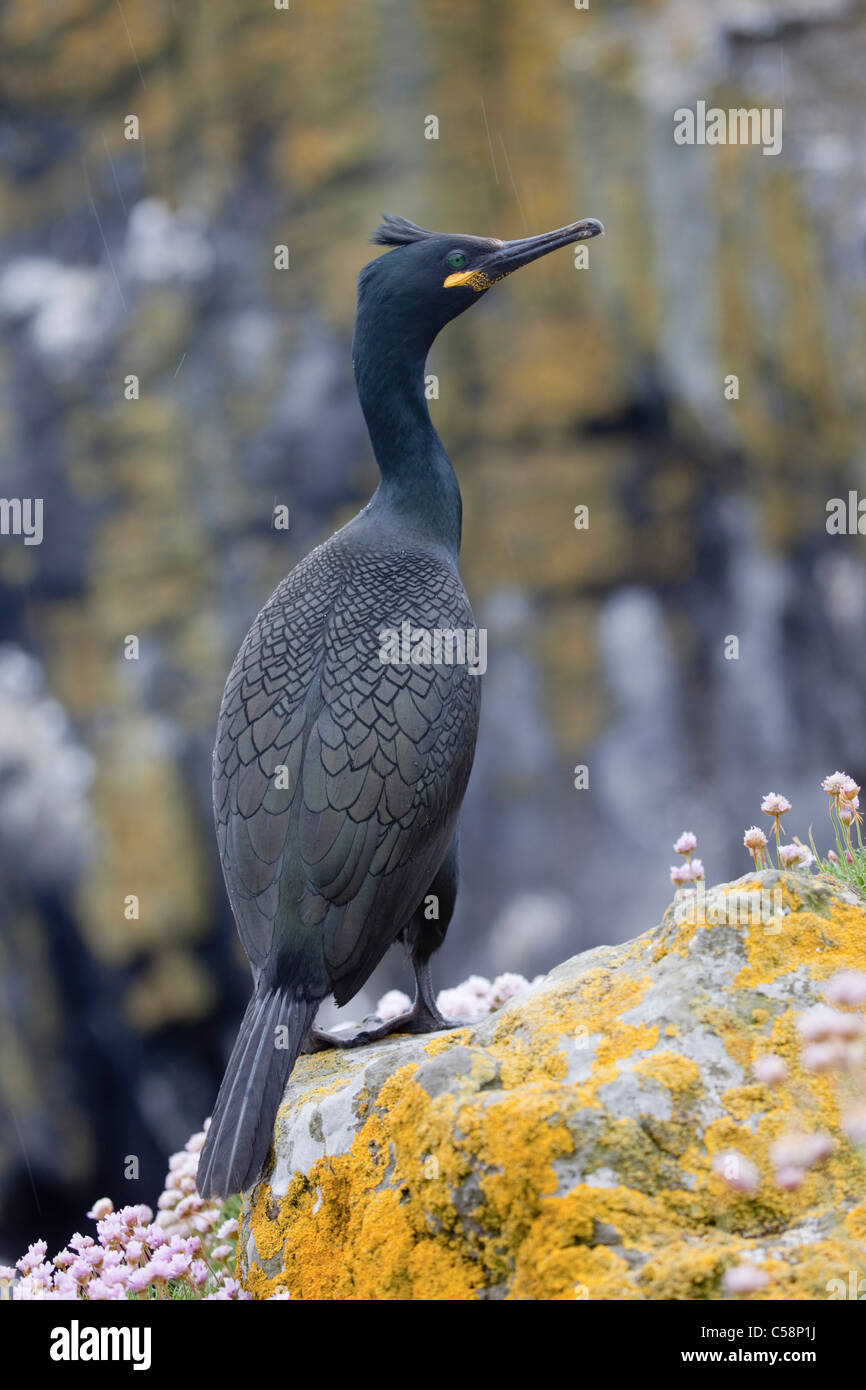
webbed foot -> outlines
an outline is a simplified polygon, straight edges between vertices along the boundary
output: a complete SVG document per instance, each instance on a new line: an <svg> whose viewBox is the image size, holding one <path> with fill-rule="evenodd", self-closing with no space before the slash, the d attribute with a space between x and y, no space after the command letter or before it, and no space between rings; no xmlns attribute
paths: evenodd
<svg viewBox="0 0 866 1390"><path fill-rule="evenodd" d="M423 1001L417 1000L410 1011L383 1022L373 1017L363 1020L363 1024L357 1032L344 1035L311 1029L304 1050L311 1052L332 1048L346 1049L365 1045L395 1034L423 1034L466 1026L459 1021L446 1019L436 1008L432 1008Z"/></svg>
<svg viewBox="0 0 866 1390"><path fill-rule="evenodd" d="M328 1033L311 1027L302 1051L308 1053L333 1048L346 1049L366 1045L391 1035L402 1034L423 1034L467 1026L464 1021L446 1019L438 1009L431 983L429 958L413 955L412 962L416 986L415 1000L410 1010L383 1023L377 1016L367 1016L356 1033Z"/></svg>

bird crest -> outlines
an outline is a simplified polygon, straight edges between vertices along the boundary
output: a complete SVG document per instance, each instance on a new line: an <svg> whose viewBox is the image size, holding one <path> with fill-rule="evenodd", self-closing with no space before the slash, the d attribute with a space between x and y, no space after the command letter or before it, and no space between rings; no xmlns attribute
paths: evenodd
<svg viewBox="0 0 866 1390"><path fill-rule="evenodd" d="M438 234L423 228L400 216L386 213L380 226L369 240L375 244L391 246L401 246L433 237Z"/></svg>

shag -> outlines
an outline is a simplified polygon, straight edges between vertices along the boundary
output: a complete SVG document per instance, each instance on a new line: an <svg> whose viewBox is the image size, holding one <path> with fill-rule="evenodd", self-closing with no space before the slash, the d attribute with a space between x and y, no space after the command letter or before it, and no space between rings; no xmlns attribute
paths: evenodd
<svg viewBox="0 0 866 1390"><path fill-rule="evenodd" d="M424 366L438 332L511 272L560 247L594 237L604 229L590 218L545 234L513 241L435 233L388 214L371 241L395 249L367 265L360 274L353 349L355 381L381 478L373 497L354 519L299 563L272 594L245 638L227 680L217 730L212 781L217 838L229 899L252 970L254 990L224 1076L200 1159L198 1187L204 1197L247 1190L259 1177L286 1082L302 1048L363 1044L392 1032L424 1032L450 1026L436 1009L429 960L445 939L457 891L457 820L474 757L481 682L467 663L384 660L383 631L442 629L476 636L475 620L458 572L462 511L460 487L425 404ZM415 1001L409 1013L344 1040L314 1030L318 1005L331 994L342 1006L360 990L388 949L399 938L408 949L415 976ZM439 913L424 911L432 897Z"/></svg>

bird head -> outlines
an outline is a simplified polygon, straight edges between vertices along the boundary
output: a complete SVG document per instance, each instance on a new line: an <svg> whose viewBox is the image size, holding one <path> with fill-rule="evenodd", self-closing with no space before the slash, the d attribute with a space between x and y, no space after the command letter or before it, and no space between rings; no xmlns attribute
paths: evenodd
<svg viewBox="0 0 866 1390"><path fill-rule="evenodd" d="M393 252L370 263L363 269L359 282L359 305L373 297L388 316L413 325L429 342L450 321L482 297L492 285L518 269L558 248L593 238L604 231L601 221L586 218L545 234L509 241L458 234L440 234L426 230L399 216L387 215L371 239L373 243L396 248Z"/></svg>

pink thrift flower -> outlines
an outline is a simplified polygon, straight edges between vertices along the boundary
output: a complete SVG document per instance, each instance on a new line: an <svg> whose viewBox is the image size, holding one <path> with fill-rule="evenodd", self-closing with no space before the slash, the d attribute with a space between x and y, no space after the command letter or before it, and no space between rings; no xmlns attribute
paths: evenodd
<svg viewBox="0 0 866 1390"><path fill-rule="evenodd" d="M79 1286L75 1280L70 1274L60 1271L55 1275L54 1288L55 1298L70 1301L79 1299Z"/></svg>
<svg viewBox="0 0 866 1390"><path fill-rule="evenodd" d="M240 1300L244 1301L251 1299L251 1294L243 1290L236 1279L226 1277L216 1292L208 1295L206 1301Z"/></svg>
<svg viewBox="0 0 866 1390"><path fill-rule="evenodd" d="M834 1146L833 1141L828 1134L816 1133L809 1136L811 1148L810 1159L810 1166L821 1162L832 1153Z"/></svg>
<svg viewBox="0 0 866 1390"><path fill-rule="evenodd" d="M236 1218L231 1218L223 1223L217 1233L218 1238L222 1240L228 1240L238 1235L238 1222Z"/></svg>
<svg viewBox="0 0 866 1390"><path fill-rule="evenodd" d="M101 1278L96 1278L89 1283L88 1290L88 1299L92 1301L106 1301L125 1300L126 1290L124 1284L112 1284Z"/></svg>
<svg viewBox="0 0 866 1390"><path fill-rule="evenodd" d="M801 1186L806 1175L802 1169L793 1166L781 1167L775 1171L775 1181L777 1186L784 1191L793 1191Z"/></svg>
<svg viewBox="0 0 866 1390"><path fill-rule="evenodd" d="M838 797L850 791L856 794L860 791L853 779L846 773L838 771L823 780L821 785L823 790L832 797Z"/></svg>
<svg viewBox="0 0 866 1390"><path fill-rule="evenodd" d="M12 1301L29 1301L42 1298L45 1294L41 1283L35 1282L32 1275L28 1274L19 1279L12 1287Z"/></svg>
<svg viewBox="0 0 866 1390"><path fill-rule="evenodd" d="M692 871L689 862L681 865L670 866L670 880L673 885L677 887L690 883L692 880Z"/></svg>
<svg viewBox="0 0 866 1390"><path fill-rule="evenodd" d="M51 1265L43 1263L32 1267L25 1274L21 1282L25 1285L28 1291L27 1297L38 1297L40 1293L50 1287L54 1271Z"/></svg>
<svg viewBox="0 0 866 1390"><path fill-rule="evenodd" d="M820 1003L812 1007L797 1019L797 1031L804 1041L818 1041L835 1038L852 1039L860 1036L863 1031L863 1021L858 1015L841 1013Z"/></svg>
<svg viewBox="0 0 866 1390"><path fill-rule="evenodd" d="M109 1198L105 1197L96 1201L91 1209L87 1212L87 1216L95 1221L99 1221L110 1214L114 1211L113 1203Z"/></svg>
<svg viewBox="0 0 866 1390"><path fill-rule="evenodd" d="M412 1002L404 992L396 989L391 989L379 1000L375 1010L376 1016L384 1022L392 1021L411 1009Z"/></svg>
<svg viewBox="0 0 866 1390"><path fill-rule="evenodd" d="M23 1275L28 1275L36 1267L42 1264L47 1251L47 1243L42 1239L28 1246L28 1252L17 1261L17 1267Z"/></svg>
<svg viewBox="0 0 866 1390"><path fill-rule="evenodd" d="M169 1263L170 1273L169 1277L172 1279L179 1279L184 1277L189 1269L192 1262L190 1256L182 1253L175 1253L171 1258Z"/></svg>
<svg viewBox="0 0 866 1390"><path fill-rule="evenodd" d="M492 986L490 981L483 977L472 975L458 987L441 991L437 999L437 1005L441 1013L447 1018L462 1019L470 1021L481 1018L490 1013L492 1008Z"/></svg>
<svg viewBox="0 0 866 1390"><path fill-rule="evenodd" d="M201 1198L197 1192L192 1191L178 1202L175 1208L174 1213L177 1222L181 1222L192 1213L203 1210L205 1204L204 1199Z"/></svg>
<svg viewBox="0 0 866 1390"><path fill-rule="evenodd" d="M97 1224L98 1237L103 1246L108 1246L121 1243L125 1240L127 1233L127 1227L118 1215L112 1214L101 1220Z"/></svg>
<svg viewBox="0 0 866 1390"><path fill-rule="evenodd" d="M824 991L826 997L831 1004L856 1007L866 1003L866 973L852 970L840 972L831 978Z"/></svg>
<svg viewBox="0 0 866 1390"><path fill-rule="evenodd" d="M766 835L760 827L752 826L745 831L743 842L745 847L749 850L750 854L755 858L766 851L768 842Z"/></svg>
<svg viewBox="0 0 866 1390"><path fill-rule="evenodd" d="M206 1136L206 1132L210 1124L209 1118L205 1123L203 1130L190 1137L185 1146L186 1152L197 1155L201 1150L204 1144Z"/></svg>
<svg viewBox="0 0 866 1390"><path fill-rule="evenodd" d="M221 1213L219 1209L209 1209L194 1214L191 1219L192 1224L195 1230L204 1233L210 1232L220 1220Z"/></svg>
<svg viewBox="0 0 866 1390"><path fill-rule="evenodd" d="M787 1065L782 1058L774 1054L766 1054L756 1060L753 1067L753 1073L758 1081L766 1085L775 1085L784 1079L787 1073Z"/></svg>
<svg viewBox="0 0 866 1390"><path fill-rule="evenodd" d="M695 834L691 832L683 832L676 841L673 846L676 853L686 856L691 854L696 849L697 841Z"/></svg>
<svg viewBox="0 0 866 1390"><path fill-rule="evenodd" d="M529 987L529 982L522 975L506 972L496 977L491 986L491 1009L495 1010L501 1007L511 999L520 995Z"/></svg>
<svg viewBox="0 0 866 1390"><path fill-rule="evenodd" d="M137 1294L143 1292L149 1285L152 1277L149 1266L145 1266L131 1271L127 1279L127 1286L130 1291Z"/></svg>
<svg viewBox="0 0 866 1390"><path fill-rule="evenodd" d="M771 1161L777 1170L796 1169L805 1170L822 1161L832 1152L833 1146L832 1140L826 1134L816 1133L792 1132L783 1136L771 1145L770 1150Z"/></svg>
<svg viewBox="0 0 866 1390"><path fill-rule="evenodd" d="M761 810L766 814L777 819L786 814L792 807L790 801L782 795L771 792L763 797L761 804Z"/></svg>
<svg viewBox="0 0 866 1390"><path fill-rule="evenodd" d="M859 1102L844 1113L841 1122L843 1130L854 1143L866 1144L866 1102Z"/></svg>
<svg viewBox="0 0 866 1390"><path fill-rule="evenodd" d="M811 865L813 858L811 850L807 847L795 842L790 844L780 845L778 851L780 867L785 868L791 868L800 867L807 868Z"/></svg>
<svg viewBox="0 0 866 1390"><path fill-rule="evenodd" d="M743 1264L729 1269L724 1274L722 1283L725 1292L732 1294L740 1294L754 1292L764 1287L768 1281L768 1275L762 1270L747 1264Z"/></svg>
<svg viewBox="0 0 866 1390"><path fill-rule="evenodd" d="M738 1150L728 1149L715 1155L712 1162L712 1170L719 1177L733 1190L748 1193L754 1192L760 1184L760 1176L756 1165Z"/></svg>
<svg viewBox="0 0 866 1390"><path fill-rule="evenodd" d="M169 1280L171 1277L171 1257L161 1253L153 1256L146 1267L149 1271L151 1280Z"/></svg>
<svg viewBox="0 0 866 1390"><path fill-rule="evenodd" d="M803 1049L801 1056L801 1064L807 1070L820 1073L849 1070L853 1059L849 1056L850 1050L846 1043L839 1038L810 1044Z"/></svg>

